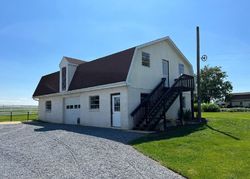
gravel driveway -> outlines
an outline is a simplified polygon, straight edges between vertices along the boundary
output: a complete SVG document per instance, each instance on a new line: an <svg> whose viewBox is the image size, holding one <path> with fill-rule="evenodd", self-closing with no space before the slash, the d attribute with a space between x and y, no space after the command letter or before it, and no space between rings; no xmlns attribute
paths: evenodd
<svg viewBox="0 0 250 179"><path fill-rule="evenodd" d="M182 178L181 176L163 167L156 162L141 154L130 146L125 144L129 141L141 136L143 134L119 130L89 127L42 123L38 122L30 122L32 123L5 125L0 125L0 178L77 178L140 178Z"/></svg>

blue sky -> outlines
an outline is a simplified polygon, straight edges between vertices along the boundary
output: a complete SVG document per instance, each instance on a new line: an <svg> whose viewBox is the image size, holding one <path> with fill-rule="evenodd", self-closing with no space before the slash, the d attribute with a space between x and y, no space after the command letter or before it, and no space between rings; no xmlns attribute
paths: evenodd
<svg viewBox="0 0 250 179"><path fill-rule="evenodd" d="M216 0L203 1L193 0L150 0L144 1L136 0L108 0L104 1L96 0L87 1L79 0L70 1L62 0L42 0L38 1L28 0L2 0L0 10L0 104L36 104L31 97L36 86L41 76L59 70L58 66L62 56L69 56L86 60L90 60L165 36L170 36L192 64L196 68L196 53L195 28L199 24L201 33L201 54L208 54L208 61L201 64L213 66L217 65L227 72L236 92L250 91L250 75L249 71L250 63L250 15L249 11L250 1Z"/></svg>

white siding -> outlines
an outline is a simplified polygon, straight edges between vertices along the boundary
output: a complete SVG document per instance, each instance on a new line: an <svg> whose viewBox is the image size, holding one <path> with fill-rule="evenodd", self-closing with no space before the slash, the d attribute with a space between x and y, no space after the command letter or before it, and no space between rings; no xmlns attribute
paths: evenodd
<svg viewBox="0 0 250 179"><path fill-rule="evenodd" d="M59 85L60 92L62 92L62 68L65 67L66 67L66 90L67 88L67 80L68 76L67 78L68 74L68 71L67 73L68 68L67 70L68 62L63 58L61 61L60 65L59 66L60 70Z"/></svg>
<svg viewBox="0 0 250 179"><path fill-rule="evenodd" d="M118 93L120 93L121 101L121 128L125 129L129 129L133 127L129 125L128 106L128 100L127 87L116 87L118 88L114 88L99 90L89 92L85 92L81 94L80 99L82 105L83 105L81 109L81 124L84 125L90 126L105 127L111 127L111 94ZM94 95L99 95L100 103L100 108L98 109L90 109L89 104L89 96L96 96Z"/></svg>
<svg viewBox="0 0 250 179"><path fill-rule="evenodd" d="M250 107L250 100L246 100L243 102L243 106L246 107Z"/></svg>
<svg viewBox="0 0 250 179"><path fill-rule="evenodd" d="M149 93L152 91L150 90L141 89L130 87L128 87L128 104L129 120L130 126L133 126L134 122L133 124L133 119L131 115L130 115L135 108L140 104L141 98L140 100L141 93Z"/></svg>
<svg viewBox="0 0 250 179"><path fill-rule="evenodd" d="M232 103L232 106L237 106L237 107L241 106L246 107L250 107L250 100L234 100L230 103Z"/></svg>
<svg viewBox="0 0 250 179"><path fill-rule="evenodd" d="M179 78L179 65L180 63L184 65L184 73L192 75L192 67L177 51L168 41L162 41L144 47L136 48L135 52L127 80L127 86L121 87L106 87L102 89L87 89L82 91L76 90L74 92L70 91L63 92L52 97L41 97L39 100L39 119L46 121L60 123L64 123L64 98L79 96L81 108L80 111L80 125L104 127L111 127L111 94L120 93L121 103L121 129L131 129L133 126L133 121L130 113L139 105L141 93L150 93L161 80L163 76L162 61L163 59L169 61L169 66L170 86L174 83L174 79ZM71 81L76 69L74 65L69 64L64 58L60 64L60 68L67 66L67 88ZM96 110L91 110L89 107L89 96L93 96L98 94L100 98L100 108ZM169 110L167 114L169 118L177 118L179 107L179 97ZM150 54L150 67L142 66L141 55L143 51ZM46 112L45 105L46 100L52 100L52 112ZM190 109L190 91L183 94L186 98L186 109ZM60 90L61 88L61 78L60 80Z"/></svg>
<svg viewBox="0 0 250 179"><path fill-rule="evenodd" d="M59 77L60 81L59 79L60 85L59 83L60 88L60 92L62 91L61 80L62 82L61 74L62 76L61 72L62 74L62 68L65 67L66 67L66 90L68 90L68 88L71 82L75 72L78 65L76 64L69 63L64 57L61 61L59 66L60 70L60 79Z"/></svg>
<svg viewBox="0 0 250 179"><path fill-rule="evenodd" d="M169 62L170 85L174 84L174 79L178 78L179 76L179 63L184 64L184 70L185 74L189 74L193 75L192 72L192 68L176 51L168 42L164 41L157 43L137 50L133 62L133 64L130 70L130 74L127 81L130 85L131 86L137 88L149 89L153 89L160 81L163 76L162 65L162 59L168 60ZM142 66L141 61L141 56L142 52L145 52L150 53L150 67Z"/></svg>
<svg viewBox="0 0 250 179"><path fill-rule="evenodd" d="M67 91L69 87L75 72L77 67L78 66L74 64L70 64L70 62L67 67Z"/></svg>
<svg viewBox="0 0 250 179"><path fill-rule="evenodd" d="M91 126L104 127L111 127L111 94L120 93L121 101L121 129L130 129L133 127L131 121L129 121L128 104L128 92L127 87L114 87L116 88L111 88L92 91L80 93L72 95L67 95L49 98L39 98L39 111L40 109L39 116L40 120L51 122L64 123L63 116L63 98L67 98L71 97L80 96L80 106L81 104L80 113L80 119L81 125ZM89 96L93 96L98 94L100 98L100 108L92 111L89 107ZM49 113L45 111L45 101L50 100L52 101L52 111Z"/></svg>
<svg viewBox="0 0 250 179"><path fill-rule="evenodd" d="M171 44L166 41L162 41L139 49L138 48L134 57L132 66L130 70L130 74L127 80L129 85L129 105L129 112L131 113L140 102L140 93L148 92L152 91L155 87L161 80L163 78L162 61L163 59L169 61L169 76L170 86L173 84L175 79L179 77L179 64L184 64L184 73L186 74L193 75L192 68L183 58L176 50ZM179 102L179 97L177 99L169 110L167 114L169 118L178 118ZM141 62L141 57L142 52L150 53L150 67L143 66ZM190 92L185 92L184 95L186 98L186 109L190 109Z"/></svg>
<svg viewBox="0 0 250 179"><path fill-rule="evenodd" d="M63 121L63 98L61 97L51 97L47 98L40 98L39 101L39 118L40 120L55 123L62 123ZM45 105L46 101L51 101L51 111L46 111L46 109Z"/></svg>

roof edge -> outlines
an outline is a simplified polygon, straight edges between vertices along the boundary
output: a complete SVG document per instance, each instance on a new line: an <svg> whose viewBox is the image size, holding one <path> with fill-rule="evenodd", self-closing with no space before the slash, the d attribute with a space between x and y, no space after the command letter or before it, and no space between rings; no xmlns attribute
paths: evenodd
<svg viewBox="0 0 250 179"><path fill-rule="evenodd" d="M141 48L149 46L163 41L168 41L176 50L181 56L188 64L189 65L191 65L189 66L193 68L191 68L194 75L193 66L183 53L181 51L170 37L171 36L165 36L165 37L154 40L140 45L136 46L136 48Z"/></svg>
<svg viewBox="0 0 250 179"><path fill-rule="evenodd" d="M127 86L126 81L122 81L120 82L112 83L101 85L90 87L78 89L62 92L60 92L48 94L37 96L33 96L33 98L52 97L50 96L52 96L69 95L83 92L87 92L92 91L105 89L117 87L120 87Z"/></svg>

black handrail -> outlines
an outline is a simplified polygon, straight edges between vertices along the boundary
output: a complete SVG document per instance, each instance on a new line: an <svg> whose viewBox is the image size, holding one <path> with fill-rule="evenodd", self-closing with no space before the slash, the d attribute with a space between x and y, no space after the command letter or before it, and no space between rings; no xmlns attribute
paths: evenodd
<svg viewBox="0 0 250 179"><path fill-rule="evenodd" d="M147 97L144 102L143 102L139 105L137 107L131 114L133 118L136 129L138 127L149 128L154 127L154 125L158 123L160 118L159 119L158 115L161 115L168 110L178 95L180 93L184 91L194 90L194 77L189 75L184 74L179 77L179 78L175 80L174 84L168 89L164 91L165 85L165 80L167 79L162 79L162 80ZM168 100L172 100L168 102L167 103Z"/></svg>
<svg viewBox="0 0 250 179"><path fill-rule="evenodd" d="M150 115L150 114L159 104L160 103L161 103L164 98L166 98L167 95L177 87L179 88L182 87L183 84L181 83L179 87L179 82L182 82L182 80L189 80L187 79L193 80L193 76L188 75L184 74L182 74L179 78L175 79L175 81L173 85L161 96L157 102L152 108L149 112L148 115ZM194 89L192 88L194 88L193 83L190 88Z"/></svg>
<svg viewBox="0 0 250 179"><path fill-rule="evenodd" d="M166 78L162 78L161 82L156 86L150 94L146 97L144 101L137 106L131 114L131 116L134 116L137 111L142 107L144 107L146 103L149 103L147 102L151 100L150 99L158 89L160 86L161 88L161 85L165 84Z"/></svg>

